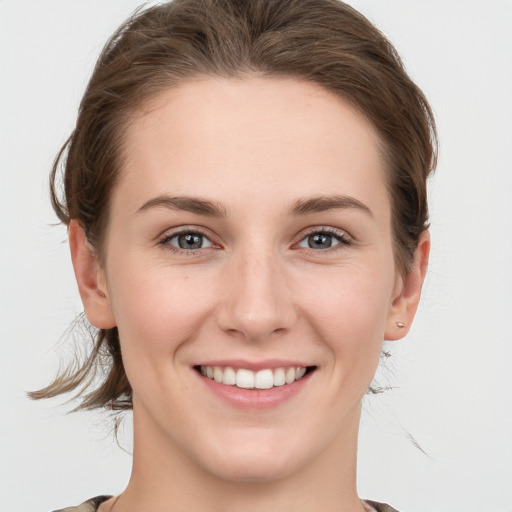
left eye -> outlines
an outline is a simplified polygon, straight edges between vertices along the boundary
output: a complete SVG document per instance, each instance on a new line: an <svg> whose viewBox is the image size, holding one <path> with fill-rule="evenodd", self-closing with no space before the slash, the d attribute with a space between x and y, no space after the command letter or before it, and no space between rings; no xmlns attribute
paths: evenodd
<svg viewBox="0 0 512 512"><path fill-rule="evenodd" d="M183 232L169 237L163 241L177 248L185 250L195 250L202 249L213 246L213 244L207 237L201 233L195 232Z"/></svg>
<svg viewBox="0 0 512 512"><path fill-rule="evenodd" d="M301 247L311 249L328 249L342 243L348 243L348 241L344 241L342 236L320 231L320 232L311 233L299 242L298 246Z"/></svg>

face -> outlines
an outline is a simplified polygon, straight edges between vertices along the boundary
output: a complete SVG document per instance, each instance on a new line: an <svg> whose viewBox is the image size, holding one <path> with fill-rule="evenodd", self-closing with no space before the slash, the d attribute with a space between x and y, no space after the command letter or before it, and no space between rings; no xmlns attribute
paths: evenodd
<svg viewBox="0 0 512 512"><path fill-rule="evenodd" d="M136 443L176 455L201 470L234 481L277 479L318 463L336 451L355 447L361 400L375 373L384 337L399 337L395 321L408 321L405 280L395 272L391 231L391 212L378 136L365 118L350 106L314 84L288 79L223 79L203 78L163 92L133 118L126 135L124 167L112 197L104 263L98 274L95 305L80 285L89 320L100 327L118 326L125 368L133 390Z"/></svg>

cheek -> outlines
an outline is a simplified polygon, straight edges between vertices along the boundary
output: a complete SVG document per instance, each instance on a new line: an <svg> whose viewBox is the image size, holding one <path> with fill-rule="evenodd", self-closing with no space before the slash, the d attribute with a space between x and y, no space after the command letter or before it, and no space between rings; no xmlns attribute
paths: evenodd
<svg viewBox="0 0 512 512"><path fill-rule="evenodd" d="M181 344L195 337L198 328L209 315L212 307L212 294L206 291L210 286L203 280L182 270L178 272L174 269L156 268L139 269L136 273L121 272L112 278L112 299L114 314L117 322L124 358L135 357L142 359L149 359L164 355L171 356Z"/></svg>
<svg viewBox="0 0 512 512"><path fill-rule="evenodd" d="M321 280L317 279L307 294L307 305L303 309L316 330L325 341L333 356L333 361L337 364L343 364L352 374L352 369L359 371L365 366L372 375L380 355L392 295L394 271L391 265L388 271L382 269L370 272L356 266L341 268ZM320 286L323 280L325 286Z"/></svg>

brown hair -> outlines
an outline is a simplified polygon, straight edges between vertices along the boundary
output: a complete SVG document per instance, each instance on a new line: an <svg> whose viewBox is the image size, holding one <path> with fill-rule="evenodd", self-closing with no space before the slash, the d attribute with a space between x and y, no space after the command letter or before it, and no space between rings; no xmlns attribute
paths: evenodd
<svg viewBox="0 0 512 512"><path fill-rule="evenodd" d="M53 206L60 220L67 225L71 219L78 219L101 260L103 243L109 216L109 199L122 165L123 145L123 130L134 111L156 93L198 75L230 77L248 76L289 77L311 81L352 103L367 117L379 133L383 142L392 208L396 267L403 273L408 272L421 231L427 228L428 216L425 181L435 167L437 139L432 112L423 94L408 76L396 51L387 39L361 14L338 0L174 0L136 13L121 26L107 43L99 58L81 103L75 129L56 157L51 174L51 197ZM85 360L69 368L44 389L31 393L32 398L45 398L73 390L81 401L77 409L107 408L128 410L132 405L131 387L124 372L117 328L92 333L95 347ZM64 198L58 189L58 170L64 161Z"/></svg>

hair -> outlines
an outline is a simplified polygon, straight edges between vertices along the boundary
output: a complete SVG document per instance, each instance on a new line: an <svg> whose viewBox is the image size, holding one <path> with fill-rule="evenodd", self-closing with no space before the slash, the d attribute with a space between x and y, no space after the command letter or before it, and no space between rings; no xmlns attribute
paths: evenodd
<svg viewBox="0 0 512 512"><path fill-rule="evenodd" d="M175 0L164 4L137 11L112 36L101 53L80 105L76 126L56 157L50 177L52 203L57 216L67 226L72 218L79 221L101 264L106 230L109 220L109 200L123 165L123 134L131 116L157 93L199 76L228 77L288 77L312 82L349 102L365 115L380 135L383 147L387 185L391 199L393 242L396 268L403 274L409 271L420 235L428 226L426 181L436 164L437 138L433 114L423 94L409 77L395 49L382 33L357 11L338 0ZM31 398L46 398L73 391L80 402L76 409L102 408L123 410L132 408L132 390L124 370L117 328L90 331L94 347L82 362L77 360L44 389L30 393ZM61 191L60 170L63 165L64 170Z"/></svg>

